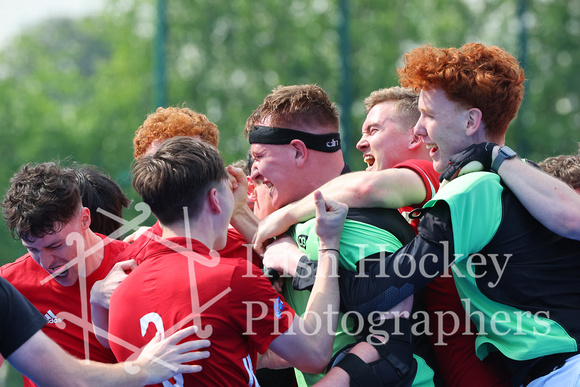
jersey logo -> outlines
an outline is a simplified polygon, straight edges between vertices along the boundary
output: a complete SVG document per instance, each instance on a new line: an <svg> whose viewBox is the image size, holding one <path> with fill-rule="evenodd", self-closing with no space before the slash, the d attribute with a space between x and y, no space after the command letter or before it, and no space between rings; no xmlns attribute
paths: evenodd
<svg viewBox="0 0 580 387"><path fill-rule="evenodd" d="M309 235L301 234L297 237L297 240L298 244L301 248L306 249L306 243Z"/></svg>
<svg viewBox="0 0 580 387"><path fill-rule="evenodd" d="M51 323L56 324L62 322L62 319L57 317L50 309L44 316L48 323Z"/></svg>
<svg viewBox="0 0 580 387"><path fill-rule="evenodd" d="M284 303L279 296L274 302L274 311L276 318L280 319L282 315L282 311L284 310Z"/></svg>

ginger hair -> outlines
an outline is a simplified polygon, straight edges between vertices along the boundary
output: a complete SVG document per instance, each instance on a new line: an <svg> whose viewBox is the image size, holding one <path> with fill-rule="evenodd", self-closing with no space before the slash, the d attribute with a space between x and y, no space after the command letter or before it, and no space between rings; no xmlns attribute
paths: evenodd
<svg viewBox="0 0 580 387"><path fill-rule="evenodd" d="M219 132L217 126L208 119L204 114L198 113L187 108L168 107L168 108L158 107L155 113L150 114L136 132L133 142L134 146L134 157L137 159L142 157L147 151L155 139L156 140L163 141L176 136L198 137L217 148L219 141Z"/></svg>
<svg viewBox="0 0 580 387"><path fill-rule="evenodd" d="M488 46L478 43L469 43L459 48L436 48L430 45L425 45L408 52L404 57L405 66L397 70L401 86L411 88L417 91L435 89L442 89L450 100L457 102L466 108L477 108L481 110L486 133L492 141L502 141L510 123L515 117L523 99L524 91L524 72L515 58L504 50L494 46Z"/></svg>

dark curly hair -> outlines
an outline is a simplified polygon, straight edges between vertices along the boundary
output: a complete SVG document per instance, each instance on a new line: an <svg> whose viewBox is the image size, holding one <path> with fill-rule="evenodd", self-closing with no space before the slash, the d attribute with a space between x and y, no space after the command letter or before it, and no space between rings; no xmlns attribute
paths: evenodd
<svg viewBox="0 0 580 387"><path fill-rule="evenodd" d="M488 46L477 43L469 43L459 48L436 48L429 45L422 46L407 53L404 57L405 66L397 70L402 86L411 88L417 91L437 88L445 91L449 99L459 103L466 108L477 108L481 110L486 133L492 141L501 142L508 128L509 124L515 117L522 101L524 93L524 72L514 57L505 51L495 46Z"/></svg>
<svg viewBox="0 0 580 387"><path fill-rule="evenodd" d="M81 198L74 171L69 168L62 167L59 163L48 162L35 165L30 163L23 166L10 180L10 185L2 204L3 216L11 233L12 237L16 239L20 238L29 242L47 235L59 232L65 224L69 222L76 214L81 205Z"/></svg>

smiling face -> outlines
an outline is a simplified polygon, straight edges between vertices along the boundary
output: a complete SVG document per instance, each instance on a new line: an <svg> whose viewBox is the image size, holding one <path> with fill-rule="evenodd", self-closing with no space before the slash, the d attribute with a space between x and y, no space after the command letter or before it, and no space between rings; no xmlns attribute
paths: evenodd
<svg viewBox="0 0 580 387"><path fill-rule="evenodd" d="M395 108L395 102L387 101L375 105L369 112L362 127L362 136L356 146L358 150L362 152L365 163L367 163L367 171L376 171L394 167L397 164L408 159L407 149L413 136L412 127L407 128L401 127L402 123L398 119L398 114Z"/></svg>
<svg viewBox="0 0 580 387"><path fill-rule="evenodd" d="M85 208L64 225L55 224L55 230L60 230L53 234L48 234L41 238L35 239L31 241L22 240L23 246L27 249L31 256L47 273L51 274L78 257L77 250L78 239L71 245L67 245L67 237L73 233L78 233L80 239L87 227L84 218L89 211ZM59 274L53 277L61 286L71 286L75 284L79 277L79 265L76 264ZM81 251L85 251L86 247L80 246Z"/></svg>
<svg viewBox="0 0 580 387"><path fill-rule="evenodd" d="M414 130L415 134L423 138L423 142L429 151L429 155L433 161L433 167L437 172L441 172L447 167L449 159L452 155L461 151L474 143L474 139L467 135L466 131L469 111L456 102L451 101L442 89L432 89L430 90L422 90L419 99L419 109L421 114Z"/></svg>
<svg viewBox="0 0 580 387"><path fill-rule="evenodd" d="M255 181L261 181L263 185L262 190L266 189L271 199L273 208L278 209L287 204L302 197L297 195L296 185L294 177L294 153L291 145L251 144L251 151L254 160L251 173L251 179Z"/></svg>
<svg viewBox="0 0 580 387"><path fill-rule="evenodd" d="M255 143L251 144L250 151L254 160L252 166L250 178L255 181L261 181L264 186L261 190L267 190L271 200L271 205L274 210L278 209L305 196L310 193L309 186L297 183L304 180L304 171L296 165L296 149L290 144L276 145ZM259 121L256 125L272 126L270 116Z"/></svg>

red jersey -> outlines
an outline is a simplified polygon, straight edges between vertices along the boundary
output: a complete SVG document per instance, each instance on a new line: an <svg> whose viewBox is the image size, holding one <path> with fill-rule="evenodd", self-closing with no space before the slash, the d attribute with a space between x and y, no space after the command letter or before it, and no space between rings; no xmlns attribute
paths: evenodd
<svg viewBox="0 0 580 387"><path fill-rule="evenodd" d="M260 268L263 268L261 256L252 249L252 244L247 242L239 232L234 228L230 227L228 230L226 246L217 252L223 257L232 258L241 258L251 262ZM144 258L144 252L148 243L152 240L153 236L162 236L162 230L159 222L156 222L148 231L138 237L123 253L123 260L131 259L135 259L138 265Z"/></svg>
<svg viewBox="0 0 580 387"><path fill-rule="evenodd" d="M0 276L5 278L27 298L44 316L48 322L43 329L44 333L69 353L77 358L94 360L105 363L117 363L112 351L103 347L92 332L92 322L90 314L90 291L95 282L104 278L118 260L119 253L126 248L127 243L109 238L103 235L97 234L105 243L103 260L99 267L86 278L79 279L73 286L61 286L57 281L50 279L42 285L41 281L51 277L28 253L13 262L0 267ZM71 313L80 321L70 321L60 313ZM81 283L86 280L85 294L86 298L81 297ZM35 386L30 380L24 377L25 386ZM86 318L82 322L84 314Z"/></svg>
<svg viewBox="0 0 580 387"><path fill-rule="evenodd" d="M393 168L403 168L410 169L416 172L422 179L427 192L426 197L424 201L411 206L402 207L398 210L408 219L408 215L413 209L420 208L432 198L439 188L439 173L434 170L432 161L420 159L410 159L412 160L407 160L394 166ZM417 234L418 219L411 219L410 223Z"/></svg>
<svg viewBox="0 0 580 387"><path fill-rule="evenodd" d="M191 386L213 386L256 385L255 374L257 352L264 353L273 340L288 329L294 317L294 312L274 290L270 283L256 266L250 265L243 259L212 257L208 248L196 240L185 238L165 238L155 237L148 242L142 253L143 258L138 266L116 289L111 298L109 328L111 348L119 361L123 361L149 342L158 331L163 335L183 326L194 324L201 328L196 336L211 340L210 357L199 362L204 369L200 373L175 376L178 385Z"/></svg>

